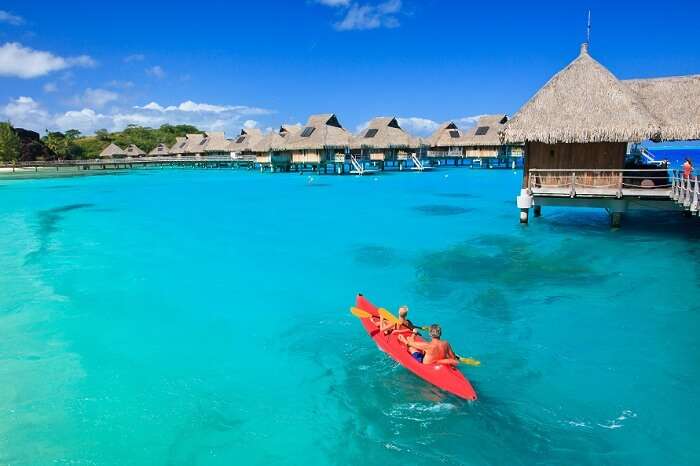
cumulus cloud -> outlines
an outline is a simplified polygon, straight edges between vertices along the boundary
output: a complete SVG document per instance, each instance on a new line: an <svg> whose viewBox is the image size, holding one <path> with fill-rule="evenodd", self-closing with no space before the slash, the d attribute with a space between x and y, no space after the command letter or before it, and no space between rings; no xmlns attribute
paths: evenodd
<svg viewBox="0 0 700 466"><path fill-rule="evenodd" d="M21 17L13 14L4 10L0 10L0 23L6 23L11 25L18 26L24 24L24 19Z"/></svg>
<svg viewBox="0 0 700 466"><path fill-rule="evenodd" d="M33 98L25 96L21 96L15 99L11 99L9 103L0 109L0 114L6 119L10 121L13 125L21 127L27 127L39 131L43 130L42 126L46 125L50 118L49 112L47 111L37 102Z"/></svg>
<svg viewBox="0 0 700 466"><path fill-rule="evenodd" d="M161 66L158 65L147 68L145 71L147 75L160 79L164 78L166 74L164 70Z"/></svg>
<svg viewBox="0 0 700 466"><path fill-rule="evenodd" d="M397 28L400 24L397 15L401 10L402 4L401 0L388 0L378 4L365 4L363 5L356 3L350 5L343 19L334 25L335 29L340 31L359 30L365 30L383 28Z"/></svg>
<svg viewBox="0 0 700 466"><path fill-rule="evenodd" d="M418 117L407 117L405 118L397 118L399 125L406 131L412 134L421 135L429 135L437 129L440 124L430 119Z"/></svg>
<svg viewBox="0 0 700 466"><path fill-rule="evenodd" d="M114 131L122 129L130 124L155 127L165 124L192 124L204 130L224 131L234 134L242 127L258 127L258 121L249 118L250 115L262 115L274 112L254 107L205 104L188 101L176 106L165 106L152 102L141 107L135 107L127 111L114 109L109 112L101 112L95 108L85 107L81 109L52 114L31 97L20 97L12 100L0 110L0 119L9 119L15 126L41 131L45 129L60 130L77 129L84 133L88 134L102 128ZM97 95L104 97L102 93L86 93L81 98L87 95Z"/></svg>
<svg viewBox="0 0 700 466"><path fill-rule="evenodd" d="M167 112L188 112L211 113L217 113L234 112L243 115L263 115L273 113L269 110L256 107L222 105L218 105L203 103L198 103L188 100L176 106L169 106L165 107L155 102L151 102L143 106L136 106L135 109L148 110L164 113Z"/></svg>
<svg viewBox="0 0 700 466"><path fill-rule="evenodd" d="M126 63L134 62L138 61L142 61L145 59L145 55L141 54L132 54L125 57L124 57L123 61Z"/></svg>
<svg viewBox="0 0 700 466"><path fill-rule="evenodd" d="M486 115L481 114L483 115L477 115L465 117L458 118L453 120L456 125L461 128L470 127L476 125L477 122L479 118L480 118Z"/></svg>
<svg viewBox="0 0 700 466"><path fill-rule="evenodd" d="M35 50L24 46L16 42L9 42L0 46L0 76L13 77L28 79L46 75L53 72L73 67L91 67L97 64L91 57L84 55L66 58L52 54L51 52Z"/></svg>
<svg viewBox="0 0 700 466"><path fill-rule="evenodd" d="M98 89L87 88L82 95L75 96L71 102L75 105L99 108L103 107L110 102L115 101L119 98L119 94L108 90L97 88Z"/></svg>

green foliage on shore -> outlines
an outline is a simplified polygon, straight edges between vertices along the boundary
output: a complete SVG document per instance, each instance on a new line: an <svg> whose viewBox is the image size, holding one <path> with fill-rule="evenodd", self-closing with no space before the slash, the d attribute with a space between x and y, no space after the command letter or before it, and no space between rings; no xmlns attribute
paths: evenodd
<svg viewBox="0 0 700 466"><path fill-rule="evenodd" d="M101 151L111 143L115 143L122 148L126 148L129 144L134 144L147 153L161 143L171 146L175 143L176 137L181 137L187 134L202 133L199 129L191 125L172 125L166 124L156 128L151 128L134 125L130 125L122 131L109 133L106 129L98 130L93 136L82 136L78 130L70 130L63 133L49 132L41 139L58 154L60 158L68 159L87 158L98 158Z"/></svg>
<svg viewBox="0 0 700 466"><path fill-rule="evenodd" d="M5 162L10 162L17 161L20 157L20 139L9 122L0 122L0 161Z"/></svg>

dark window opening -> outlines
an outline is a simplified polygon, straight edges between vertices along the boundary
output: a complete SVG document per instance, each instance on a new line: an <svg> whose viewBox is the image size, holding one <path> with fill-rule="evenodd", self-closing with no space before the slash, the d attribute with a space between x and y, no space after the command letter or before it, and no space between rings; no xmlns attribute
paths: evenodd
<svg viewBox="0 0 700 466"><path fill-rule="evenodd" d="M489 126L481 126L476 129L475 135L477 136L481 136L487 134L489 130Z"/></svg>
<svg viewBox="0 0 700 466"><path fill-rule="evenodd" d="M459 138L459 131L455 130L450 130L449 133L451 138Z"/></svg>
<svg viewBox="0 0 700 466"><path fill-rule="evenodd" d="M245 136L241 136L237 138L235 142L236 144L240 144L244 142L246 137Z"/></svg>
<svg viewBox="0 0 700 466"><path fill-rule="evenodd" d="M368 129L366 133L365 134L365 138L371 138L375 137L378 132L378 129L374 129Z"/></svg>
<svg viewBox="0 0 700 466"><path fill-rule="evenodd" d="M313 132L315 131L315 127L305 127L301 134L301 137L310 137Z"/></svg>

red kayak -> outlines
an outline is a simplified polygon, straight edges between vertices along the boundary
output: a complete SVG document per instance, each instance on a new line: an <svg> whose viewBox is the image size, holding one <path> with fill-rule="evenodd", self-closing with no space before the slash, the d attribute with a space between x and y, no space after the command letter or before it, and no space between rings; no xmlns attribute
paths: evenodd
<svg viewBox="0 0 700 466"><path fill-rule="evenodd" d="M379 315L378 308L358 293L356 300L356 307L371 315L371 317L360 319L367 332L381 350L386 353L403 366L419 377L445 391L467 400L477 400L477 395L471 384L458 369L453 366L441 364L423 364L414 359L408 351L405 345L399 342L396 334L384 335L378 328ZM424 341L417 334L416 341Z"/></svg>

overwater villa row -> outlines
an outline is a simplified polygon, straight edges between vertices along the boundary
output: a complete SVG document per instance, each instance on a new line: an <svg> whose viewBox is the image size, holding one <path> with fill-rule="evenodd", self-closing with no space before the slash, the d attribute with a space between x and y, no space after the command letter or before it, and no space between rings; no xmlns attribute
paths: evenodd
<svg viewBox="0 0 700 466"><path fill-rule="evenodd" d="M243 129L236 139L226 139L224 132L208 132L204 134L191 134L178 138L173 146L160 144L147 154L133 144L123 149L113 143L106 147L100 154L101 158L175 157L192 156L196 157L223 156L258 164L263 169L268 168L274 171L287 171L295 167L310 167L315 169L327 164L334 164L341 173L347 163L350 172L361 173L367 170L383 170L387 165L400 169L407 167L422 169L434 164L451 163L457 165L467 162L481 166L511 166L515 159L522 157L523 149L521 143L503 144L499 135L508 119L507 115L488 115L480 117L473 128L462 130L453 122L445 122L430 137L422 138L413 136L404 130L395 117L379 117L370 121L367 127L357 134L352 134L344 128L334 114L311 115L305 125L282 125L279 130L263 134L258 128Z"/></svg>
<svg viewBox="0 0 700 466"><path fill-rule="evenodd" d="M503 144L524 142L525 147L522 191L517 199L521 222L527 223L530 209L534 208L535 217L540 215L542 206L602 207L608 210L613 226L619 226L622 214L630 209L682 209L689 215L700 211L700 181L691 173L681 174L671 171L665 163L649 162L640 157L630 157L629 145L646 141L683 141L700 139L700 75L628 80L620 80L589 55L588 44L583 44L579 56L547 82L514 116L503 128Z"/></svg>

